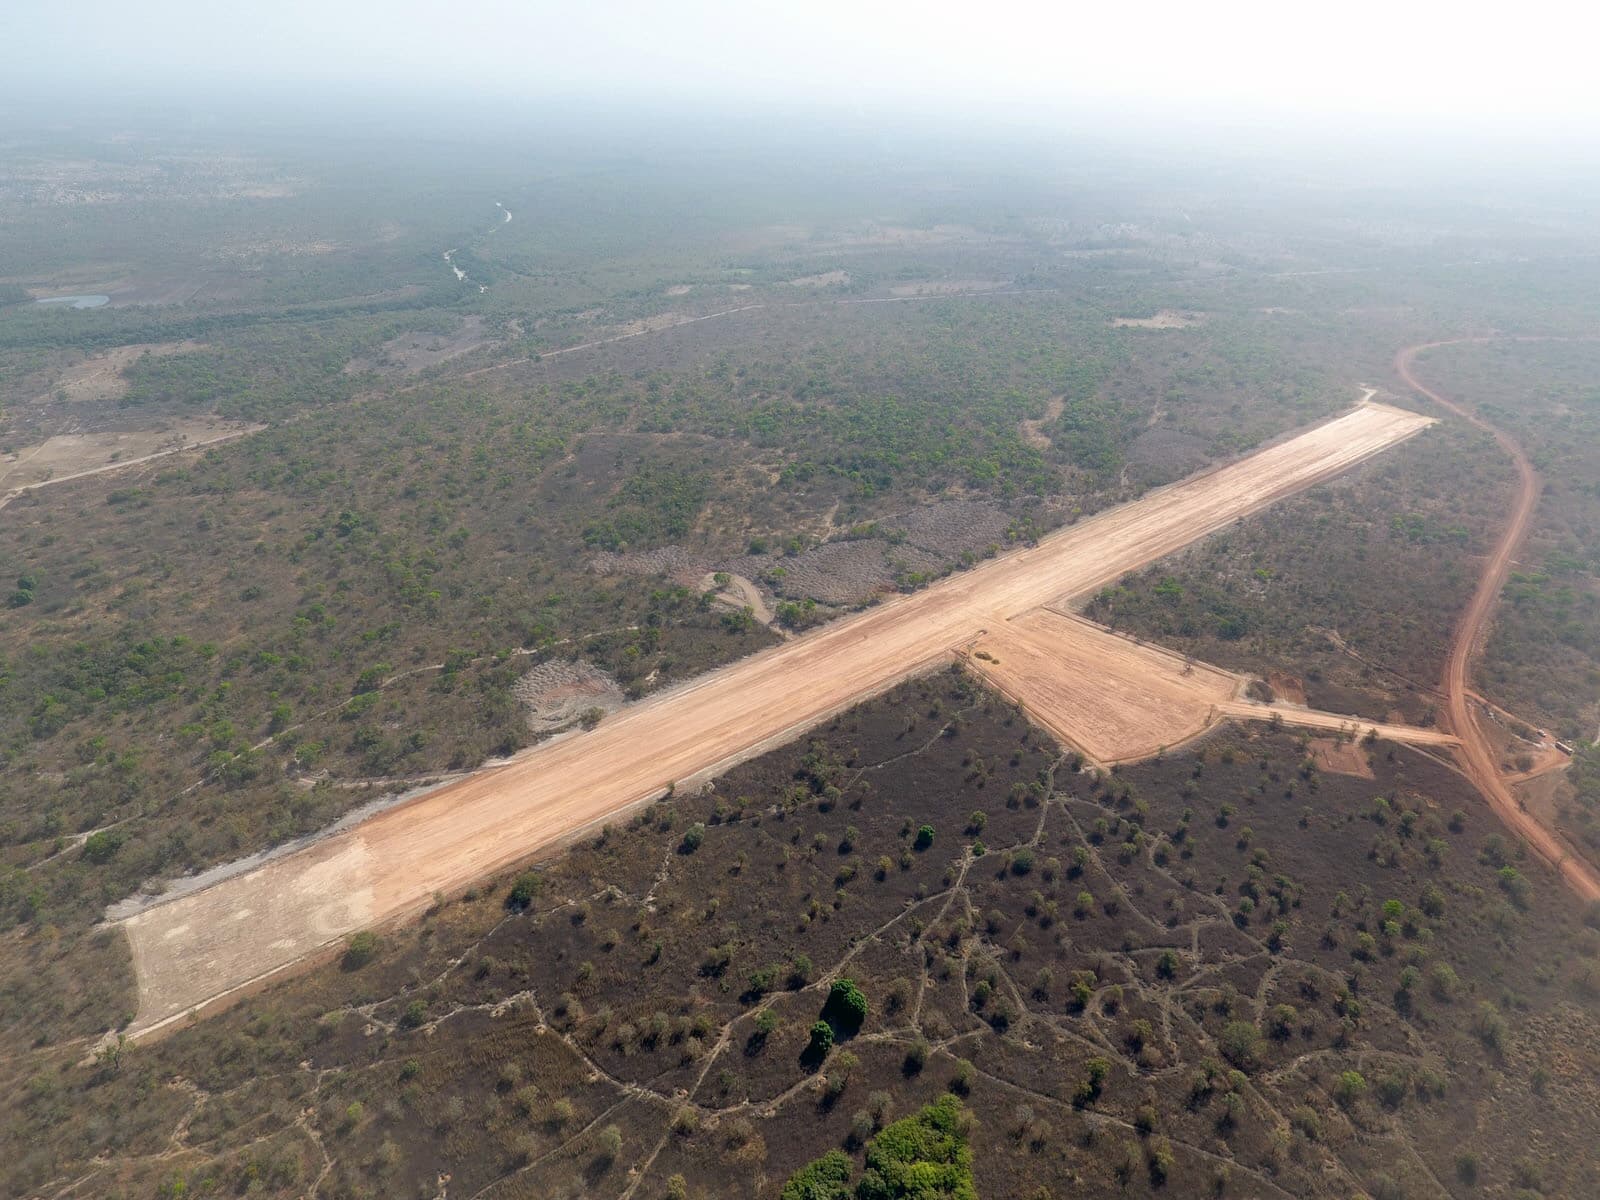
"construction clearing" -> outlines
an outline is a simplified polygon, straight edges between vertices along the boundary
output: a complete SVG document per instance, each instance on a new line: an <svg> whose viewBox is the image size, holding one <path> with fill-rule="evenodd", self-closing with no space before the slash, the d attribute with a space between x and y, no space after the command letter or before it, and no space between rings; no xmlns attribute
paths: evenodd
<svg viewBox="0 0 1600 1200"><path fill-rule="evenodd" d="M1262 707L1237 698L1240 678L1138 645L1075 618L1038 610L1090 591L1296 492L1333 476L1427 427L1431 419L1388 406L1365 402L1345 415L1230 464L1155 491L912 595L894 599L625 708L591 731L536 746L507 766L468 777L218 883L152 906L121 921L131 943L140 999L132 1033L147 1036L296 965L354 931L418 913L433 901L587 830L674 787L693 786L914 675L963 655L1066 741L1108 761L1154 752L1226 717L1309 717L1305 723L1364 733L1371 726L1286 705ZM1448 742L1446 734L1379 727L1378 734Z"/></svg>
<svg viewBox="0 0 1600 1200"><path fill-rule="evenodd" d="M1287 703L1258 704L1244 697L1251 679L1124 636L1076 616L1041 608L1006 622L973 642L964 661L996 689L1018 704L1038 723L1099 767L1146 758L1190 740L1225 720L1263 720L1362 737L1370 735L1419 744L1455 746L1455 736L1436 730L1371 722Z"/></svg>

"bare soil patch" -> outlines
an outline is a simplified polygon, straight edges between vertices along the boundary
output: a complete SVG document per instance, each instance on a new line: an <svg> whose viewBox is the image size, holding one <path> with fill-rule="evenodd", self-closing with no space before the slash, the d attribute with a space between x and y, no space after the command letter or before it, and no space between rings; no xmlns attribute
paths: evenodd
<svg viewBox="0 0 1600 1200"><path fill-rule="evenodd" d="M414 374L462 356L488 344L490 340L484 333L482 316L473 315L464 318L455 332L448 334L425 332L410 332L385 342L372 356L353 360L344 370L351 374L373 371L397 374Z"/></svg>
<svg viewBox="0 0 1600 1200"><path fill-rule="evenodd" d="M588 662L576 660L543 662L522 676L512 691L527 710L529 727L534 733L554 733L584 721L595 710L608 714L620 708L625 700L622 690L608 674Z"/></svg>
<svg viewBox="0 0 1600 1200"><path fill-rule="evenodd" d="M1243 678L1117 634L1082 619L1042 610L994 626L971 647L968 664L1058 737L1101 764L1143 758L1202 733L1215 719L1216 708L1242 688Z"/></svg>
<svg viewBox="0 0 1600 1200"><path fill-rule="evenodd" d="M1304 706L1308 703L1304 685L1298 677L1284 672L1271 672L1266 679L1275 699Z"/></svg>
<svg viewBox="0 0 1600 1200"><path fill-rule="evenodd" d="M830 542L769 566L766 576L781 595L795 599L807 599L830 605L851 605L863 603L876 594L897 590L897 580L909 574L937 574L947 565L944 559L912 545L892 546L878 538Z"/></svg>
<svg viewBox="0 0 1600 1200"><path fill-rule="evenodd" d="M59 435L0 459L0 489L17 489L134 463L155 455L199 445L263 428L246 423L207 416L165 421L160 429Z"/></svg>
<svg viewBox="0 0 1600 1200"><path fill-rule="evenodd" d="M126 394L129 385L123 373L146 355L161 357L204 349L203 343L186 340L173 342L140 344L117 347L91 356L65 371L53 384L47 393L39 397L40 401L58 400L72 403L114 401Z"/></svg>
<svg viewBox="0 0 1600 1200"><path fill-rule="evenodd" d="M1044 428L1052 425L1060 418L1064 408L1064 396L1053 396L1047 403L1044 413L1041 418L1023 420L1019 425L1019 433L1028 444L1040 449L1049 449L1053 444L1051 438L1043 432Z"/></svg>
<svg viewBox="0 0 1600 1200"><path fill-rule="evenodd" d="M1204 314L1164 309L1149 317L1115 317L1109 322L1113 327L1167 330L1189 328L1203 323L1205 319Z"/></svg>
<svg viewBox="0 0 1600 1200"><path fill-rule="evenodd" d="M956 279L920 281L896 285L889 289L891 295L902 297L951 295L997 290L1009 286L1011 280L977 279Z"/></svg>
<svg viewBox="0 0 1600 1200"><path fill-rule="evenodd" d="M788 281L788 286L803 288L821 288L846 285L851 281L851 275L843 269L794 278Z"/></svg>
<svg viewBox="0 0 1600 1200"><path fill-rule="evenodd" d="M589 569L599 575L628 575L643 576L664 575L687 586L705 575L705 558L681 546L673 545L642 551L602 551L589 559Z"/></svg>
<svg viewBox="0 0 1600 1200"><path fill-rule="evenodd" d="M775 614L758 586L745 576L730 572L708 573L701 578L698 590L703 593L715 589L714 602L731 610L749 608L754 619L770 628L775 625ZM725 577L726 583L718 584L718 573Z"/></svg>
<svg viewBox="0 0 1600 1200"><path fill-rule="evenodd" d="M942 663L977 634L1062 597L1082 594L1295 491L1331 476L1426 427L1428 419L1384 406L1368 405L1227 467L1098 514L1020 551L630 705L587 733L542 744L508 766L464 779L253 871L126 920L139 986L138 1031L149 1032L300 961L356 929L423 911L436 893L455 891L671 789L693 786L783 742L827 717Z"/></svg>
<svg viewBox="0 0 1600 1200"><path fill-rule="evenodd" d="M1308 751L1313 761L1320 770L1369 779L1374 778L1374 773L1368 760L1367 753L1356 741L1321 737L1309 740Z"/></svg>

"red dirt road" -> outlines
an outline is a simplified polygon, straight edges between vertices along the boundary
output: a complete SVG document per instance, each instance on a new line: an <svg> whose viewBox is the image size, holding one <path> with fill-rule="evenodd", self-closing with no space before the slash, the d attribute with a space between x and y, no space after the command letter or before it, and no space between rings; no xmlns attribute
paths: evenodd
<svg viewBox="0 0 1600 1200"><path fill-rule="evenodd" d="M1461 758L1466 772L1507 826L1551 864L1580 897L1588 901L1600 900L1600 873L1568 850L1554 833L1522 808L1497 769L1495 752L1471 712L1468 673L1508 575L1511 561L1526 533L1541 491L1541 482L1523 448L1515 440L1468 409L1420 383L1413 370L1417 353L1437 347L1490 340L1483 338L1464 338L1416 345L1402 350L1395 358L1394 369L1410 388L1489 434L1515 462L1519 478L1518 495L1502 535L1486 563L1477 588L1457 628L1443 682L1450 726L1461 740Z"/></svg>
<svg viewBox="0 0 1600 1200"><path fill-rule="evenodd" d="M1430 424L1429 418L1382 405L1364 404L1347 414L1236 462L1152 492L919 592L889 601L647 699L607 719L595 730L535 747L508 766L474 775L203 890L182 895L124 919L138 982L139 1005L133 1031L144 1035L302 961L355 930L422 911L436 891L456 891L662 793L669 784L686 785L785 742L823 719L944 661L982 632L1058 599L1091 590L1372 456Z"/></svg>

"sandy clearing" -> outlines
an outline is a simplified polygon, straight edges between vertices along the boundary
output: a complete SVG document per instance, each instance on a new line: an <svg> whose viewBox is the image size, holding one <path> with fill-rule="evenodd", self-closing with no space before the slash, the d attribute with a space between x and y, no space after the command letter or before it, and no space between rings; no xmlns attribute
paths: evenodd
<svg viewBox="0 0 1600 1200"><path fill-rule="evenodd" d="M1310 739L1307 751L1319 770L1369 779L1375 778L1375 774L1367 758L1367 752L1358 742L1328 737L1319 737Z"/></svg>
<svg viewBox="0 0 1600 1200"><path fill-rule="evenodd" d="M1461 741L1454 734L1440 730L1397 724L1374 722L1362 718L1312 709L1284 703L1264 704L1243 700L1230 700L1218 704L1218 716L1238 720L1279 721L1286 725L1345 733L1355 738L1363 738L1372 733L1379 738L1416 745L1457 746Z"/></svg>
<svg viewBox="0 0 1600 1200"><path fill-rule="evenodd" d="M1111 319L1110 323L1113 327L1161 330L1170 330L1187 328L1203 323L1205 317L1201 314L1180 312L1173 310L1162 310L1152 316L1143 318L1120 317Z"/></svg>
<svg viewBox="0 0 1600 1200"><path fill-rule="evenodd" d="M1243 678L1152 645L1139 643L1080 618L1042 609L990 629L972 645L967 664L1009 698L1021 704L1035 721L1100 765L1146 757L1192 738L1216 722L1217 705L1233 698L1246 682Z"/></svg>
<svg viewBox="0 0 1600 1200"><path fill-rule="evenodd" d="M193 341L138 344L117 347L89 356L64 372L46 393L36 398L41 402L59 398L69 402L102 401L117 399L126 394L129 385L123 373L146 354L159 357L205 349L205 344Z"/></svg>
<svg viewBox="0 0 1600 1200"><path fill-rule="evenodd" d="M139 1007L132 1031L143 1036L294 964L328 943L367 924L403 918L425 909L435 892L451 893L595 826L673 786L690 786L788 740L829 716L942 662L984 630L1060 599L1084 593L1353 465L1427 427L1430 419L1385 405L1364 404L1345 415L1231 464L1161 489L921 591L877 606L645 700L608 719L592 732L535 748L513 764L434 791L293 854L124 920L138 980ZM241 909L254 914L243 926L230 918ZM332 873L343 882L337 889L325 886Z"/></svg>
<svg viewBox="0 0 1600 1200"><path fill-rule="evenodd" d="M1026 710L1035 721L1100 765L1141 759L1183 743L1226 720L1275 720L1291 725L1348 732L1355 739L1375 729L1379 737L1420 745L1455 745L1456 737L1437 730L1367 722L1355 717L1285 704L1258 704L1242 699L1248 678L1127 637L1076 616L1043 608L993 627L969 647L967 664Z"/></svg>
<svg viewBox="0 0 1600 1200"><path fill-rule="evenodd" d="M787 281L789 286L800 288L821 288L848 284L851 280L850 274L843 270L836 270L795 278Z"/></svg>
<svg viewBox="0 0 1600 1200"><path fill-rule="evenodd" d="M1042 417L1037 419L1024 419L1019 424L1019 435L1029 444L1039 449L1048 450L1052 445L1052 439L1042 431L1059 420L1064 410L1064 396L1058 395L1049 399Z"/></svg>
<svg viewBox="0 0 1600 1200"><path fill-rule="evenodd" d="M958 279L943 281L922 281L891 286L888 291L895 297L934 296L985 292L1010 287L1012 280L974 279Z"/></svg>
<svg viewBox="0 0 1600 1200"><path fill-rule="evenodd" d="M1 504L33 488L134 466L171 453L200 448L264 429L263 425L206 417L171 421L165 429L56 435L37 445L24 448L8 459L0 459L0 485L8 489Z"/></svg>
<svg viewBox="0 0 1600 1200"><path fill-rule="evenodd" d="M776 616L757 586L745 576L730 572L721 572L727 579L727 584L719 584L716 571L705 575L700 581L699 589L702 593L716 590L715 600L735 609L749 608L754 619L784 636L790 635L776 625Z"/></svg>

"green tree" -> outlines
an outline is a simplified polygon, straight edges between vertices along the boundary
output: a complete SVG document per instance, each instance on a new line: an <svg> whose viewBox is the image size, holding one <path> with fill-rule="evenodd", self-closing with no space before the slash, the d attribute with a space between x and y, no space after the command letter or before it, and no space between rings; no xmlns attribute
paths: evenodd
<svg viewBox="0 0 1600 1200"><path fill-rule="evenodd" d="M830 988L829 996L823 1007L822 1016L842 1032L852 1033L860 1029L868 1014L869 1006L866 996L854 981L846 977L834 981Z"/></svg>

